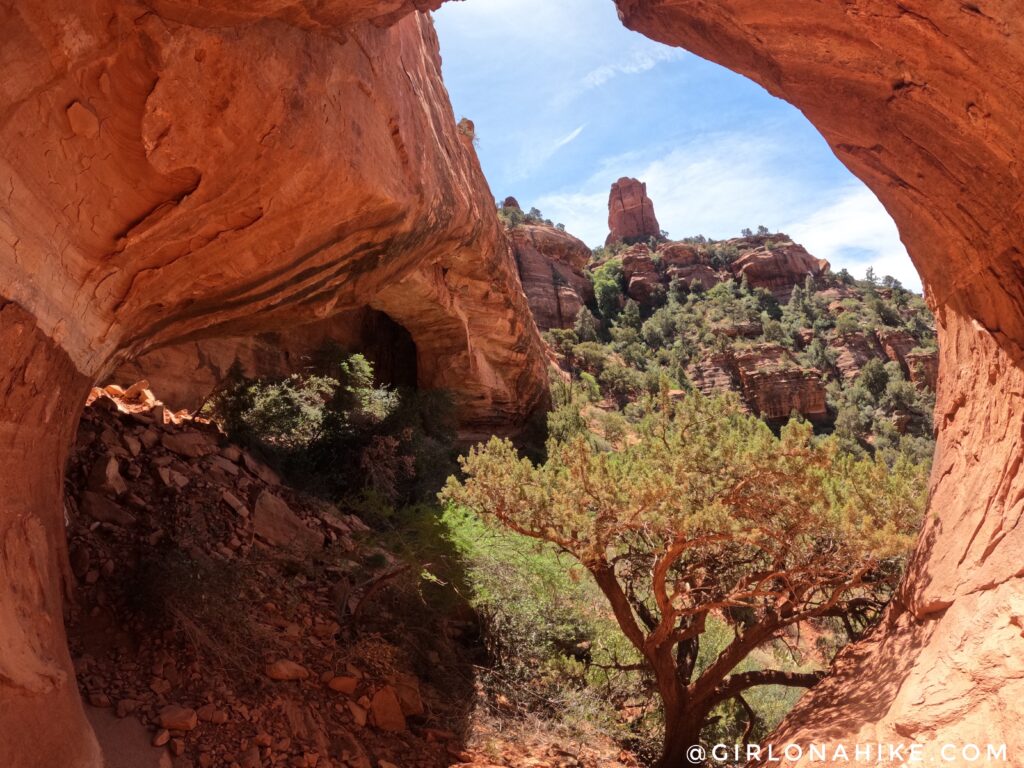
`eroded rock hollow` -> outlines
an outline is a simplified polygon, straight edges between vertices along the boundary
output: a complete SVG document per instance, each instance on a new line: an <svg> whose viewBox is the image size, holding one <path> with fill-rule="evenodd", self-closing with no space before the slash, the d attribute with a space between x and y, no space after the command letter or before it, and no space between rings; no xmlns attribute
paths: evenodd
<svg viewBox="0 0 1024 768"><path fill-rule="evenodd" d="M244 5L216 0L100 0L85 7L63 0L0 6L0 136L0 342L7 355L0 373L0 573L0 763L13 768L95 768L102 760L82 713L61 627L60 606L66 580L60 469L88 386L141 352L209 336L246 336L365 308L381 312L406 329L417 347L419 384L454 389L467 433L517 423L543 398L543 365L538 338L468 138L457 131L441 81L434 31L416 11L439 5L438 0L268 0ZM1020 578L1024 364L1024 223L1020 131L1024 105L1024 21L1014 0L844 0L617 0L624 23L657 40L683 46L747 75L801 108L851 170L871 187L894 216L937 311L942 347L937 418L940 433L928 523L900 599L872 639L844 653L832 678L803 700L787 721L779 739L966 741L1003 740L1020 756L1024 601Z"/></svg>
<svg viewBox="0 0 1024 768"><path fill-rule="evenodd" d="M357 312L379 312L406 331L415 346L417 384L452 390L464 434L471 436L517 427L546 396L545 370L539 337L470 140L458 131L442 81L436 36L423 10L439 2L285 1L240 5L216 0L105 0L89 4L48 1L0 5L0 341L5 355L0 384L0 763L11 768L92 768L102 761L81 709L62 629L61 600L68 594L62 503L62 465L88 386L148 350L209 337L245 337Z"/></svg>
<svg viewBox="0 0 1024 768"><path fill-rule="evenodd" d="M1020 127L1024 113L1024 18L1013 0L968 3L951 0L861 0L823 3L812 0L616 0L625 25L659 41L682 46L748 76L801 109L824 136L839 158L871 187L895 219L937 315L941 352L936 415L938 443L926 526L899 599L870 639L843 652L832 676L802 700L777 735L778 741L920 743L933 758L945 743L1007 744L1010 763L1019 764L1024 754L1024 732L1019 728L1024 690L1024 584L1021 580L1024 406L1021 393L1024 358L1024 254L1024 192L1022 188Z"/></svg>

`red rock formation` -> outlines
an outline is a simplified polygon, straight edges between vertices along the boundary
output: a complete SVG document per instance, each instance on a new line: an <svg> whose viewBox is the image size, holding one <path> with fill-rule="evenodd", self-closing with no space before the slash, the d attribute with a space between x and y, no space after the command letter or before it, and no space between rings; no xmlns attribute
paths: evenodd
<svg viewBox="0 0 1024 768"><path fill-rule="evenodd" d="M803 284L808 276L816 278L829 269L828 261L813 258L802 246L789 242L780 243L776 241L741 253L740 257L729 266L737 277L745 277L751 287L768 289L782 303L788 302L794 287Z"/></svg>
<svg viewBox="0 0 1024 768"><path fill-rule="evenodd" d="M728 351L697 360L688 367L687 376L697 390L707 396L718 396L731 392L740 394L740 385L732 356Z"/></svg>
<svg viewBox="0 0 1024 768"><path fill-rule="evenodd" d="M937 351L910 352L904 357L908 368L910 381L920 387L926 388L934 391L936 387L938 378L938 365L939 361Z"/></svg>
<svg viewBox="0 0 1024 768"><path fill-rule="evenodd" d="M625 24L655 39L685 47L757 80L775 95L794 103L820 130L841 161L870 186L895 219L937 315L940 360L936 415L938 442L927 522L901 594L871 638L841 654L832 676L802 699L776 735L779 742L918 742L932 761L942 743L1006 743L1011 763L1024 753L1022 678L1024 593L1020 578L1021 514L1024 395L1024 251L1024 180L1018 172L1024 158L1018 130L1024 110L1024 18L1011 0L971 3L948 0L858 0L831 4L807 0L616 0Z"/></svg>
<svg viewBox="0 0 1024 768"><path fill-rule="evenodd" d="M828 415L825 386L818 370L801 368L791 353L783 347L773 344L761 344L749 350L738 352L733 356L744 399L755 414L769 421L785 421L795 412L813 421L824 421Z"/></svg>
<svg viewBox="0 0 1024 768"><path fill-rule="evenodd" d="M531 310L539 328L544 331L553 328L567 328L572 326L580 309L593 299L593 285L583 269L591 258L591 249L579 239L559 229L545 225L523 224L511 229L508 233L524 290Z"/></svg>
<svg viewBox="0 0 1024 768"><path fill-rule="evenodd" d="M125 386L144 379L158 398L174 410L199 408L224 378L234 362L238 361L249 376L281 376L304 369L309 363L312 355L327 342L334 342L341 350L363 353L373 362L377 379L386 384L415 387L419 384L418 373L420 367L415 343L407 332L383 313L365 308L333 315L323 320L278 331L249 336L203 339L160 348L125 363L109 377L109 382Z"/></svg>
<svg viewBox="0 0 1024 768"><path fill-rule="evenodd" d="M67 588L60 469L87 387L135 355L184 340L246 334L295 325L365 306L384 312L410 332L421 359L420 382L453 390L466 432L481 434L521 422L542 398L547 383L542 348L477 160L456 128L441 79L436 37L426 17L398 15L424 3L405 0L266 0L242 5L224 0L99 0L86 6L66 0L44 0L3 9L0 109L0 335L6 364L0 368L0 552L0 764L17 768L94 768L101 758L82 714L61 626L61 593Z"/></svg>
<svg viewBox="0 0 1024 768"><path fill-rule="evenodd" d="M638 244L624 252L621 257L622 261L623 276L626 283L626 295L642 305L647 304L657 292L663 290L664 281L661 273L654 261L647 245Z"/></svg>
<svg viewBox="0 0 1024 768"><path fill-rule="evenodd" d="M757 415L769 421L786 421L794 412L814 421L825 421L828 416L825 385L818 370L802 368L788 350L776 344L761 344L747 350L739 351L731 350L701 359L688 367L687 375L697 390L706 395L713 396L733 392L739 395L744 406Z"/></svg>
<svg viewBox="0 0 1024 768"><path fill-rule="evenodd" d="M830 342L830 346L836 353L836 361L835 365L843 379L848 381L856 378L866 363L873 359L884 359L884 354L878 343L877 337L873 334L858 332L837 337Z"/></svg>
<svg viewBox="0 0 1024 768"><path fill-rule="evenodd" d="M905 375L909 376L909 368L906 357L918 344L917 340L910 334L905 331L889 329L877 329L876 335L881 346L889 360L899 363Z"/></svg>
<svg viewBox="0 0 1024 768"><path fill-rule="evenodd" d="M675 280L687 286L697 282L705 291L731 277L729 274L715 269L710 265L707 254L690 244L679 242L669 242L659 246L656 253L666 273L669 284Z"/></svg>
<svg viewBox="0 0 1024 768"><path fill-rule="evenodd" d="M606 241L607 246L619 242L630 244L647 241L651 238L661 238L660 226L655 215L653 202L647 195L646 184L632 178L623 177L612 185L609 198L609 216L608 223L610 231Z"/></svg>

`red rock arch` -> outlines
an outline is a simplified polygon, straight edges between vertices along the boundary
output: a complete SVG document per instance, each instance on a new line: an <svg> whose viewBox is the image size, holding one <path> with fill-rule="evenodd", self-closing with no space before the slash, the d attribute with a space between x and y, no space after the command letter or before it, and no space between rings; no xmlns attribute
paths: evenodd
<svg viewBox="0 0 1024 768"><path fill-rule="evenodd" d="M746 75L801 109L824 136L838 157L875 192L897 223L937 315L941 354L936 415L938 439L927 522L901 594L872 638L842 654L832 677L802 700L776 736L780 741L893 742L916 740L932 750L945 742L1006 743L1011 764L1024 756L1024 731L1019 727L1024 689L1024 584L1023 580L1024 446L1024 183L1022 179L1024 102L1024 17L1013 0L841 0L616 0L624 24L658 41L681 46Z"/></svg>
<svg viewBox="0 0 1024 768"><path fill-rule="evenodd" d="M436 38L428 18L408 12L431 4L406 0L254 3L114 0L83 5L69 0L6 4L0 10L0 392L0 764L14 768L94 768L101 760L83 715L60 621L62 596L70 591L63 533L62 466L88 387L140 352L188 339L252 334L317 320L365 305L384 312L406 327L435 369L425 374L455 392L463 428L472 434L519 425L546 396L545 361L510 252L493 211L494 202L469 142L459 134L441 78Z"/></svg>
<svg viewBox="0 0 1024 768"><path fill-rule="evenodd" d="M64 454L88 385L140 349L200 335L256 332L369 302L434 343L467 387L470 419L486 429L495 417L516 420L541 397L544 365L511 262L499 241L485 182L455 131L440 78L433 32L419 18L398 19L439 0L265 0L245 8L220 0L105 0L84 11L69 0L48 0L0 9L0 148L0 345L6 352L0 388L0 763L16 768L95 767L101 759L82 716L59 621L64 553L60 491ZM835 675L795 710L782 736L951 739L1002 738L1018 751L1024 594L1019 579L1024 333L1020 244L1024 230L1020 129L1024 107L1024 21L1014 0L617 0L624 22L656 39L687 47L749 76L801 108L847 165L871 187L894 216L937 310L942 346L938 412L939 442L929 520L901 600L872 640L846 653Z"/></svg>

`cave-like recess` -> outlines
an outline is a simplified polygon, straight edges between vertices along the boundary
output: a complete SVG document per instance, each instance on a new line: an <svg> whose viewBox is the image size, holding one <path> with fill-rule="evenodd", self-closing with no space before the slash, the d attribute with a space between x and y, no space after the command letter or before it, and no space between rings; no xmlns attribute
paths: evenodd
<svg viewBox="0 0 1024 768"><path fill-rule="evenodd" d="M465 430L479 434L520 424L544 398L544 358L472 147L457 133L443 87L434 29L415 11L439 6L441 0L271 0L243 7L223 0L98 0L85 8L68 0L44 0L0 8L0 349L0 663L0 763L11 768L98 768L102 758L83 716L62 629L61 602L69 591L61 500L62 466L87 389L138 352L179 340L266 332L369 304L409 330L417 346L418 374L456 391ZM843 654L832 677L806 697L785 723L779 737L837 741L1006 742L1011 760L1020 763L1024 701L1024 590L1021 586L1024 432L1024 257L1024 203L1020 131L1024 116L1024 16L1014 0L617 0L623 22L655 39L690 49L753 78L803 111L845 164L873 190L895 219L938 317L941 353L937 414L938 444L927 523L901 595L871 638Z"/></svg>

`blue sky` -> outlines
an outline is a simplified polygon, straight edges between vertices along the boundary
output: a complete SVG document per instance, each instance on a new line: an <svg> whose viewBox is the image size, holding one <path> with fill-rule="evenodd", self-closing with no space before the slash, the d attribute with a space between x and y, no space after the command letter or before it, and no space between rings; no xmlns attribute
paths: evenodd
<svg viewBox="0 0 1024 768"><path fill-rule="evenodd" d="M457 115L475 121L481 162L496 198L514 195L524 208L535 206L592 246L602 244L607 233L607 200L610 183L622 176L634 176L646 182L662 227L676 238L699 234L715 238L735 237L742 228L763 225L789 234L814 254L861 277L870 264L880 275L891 274L916 291L921 285L892 221L872 193L840 164L824 141L797 109L775 98L754 83L684 51L658 44L621 26L612 0L472 0L446 3L434 16L441 44L444 76Z"/></svg>

